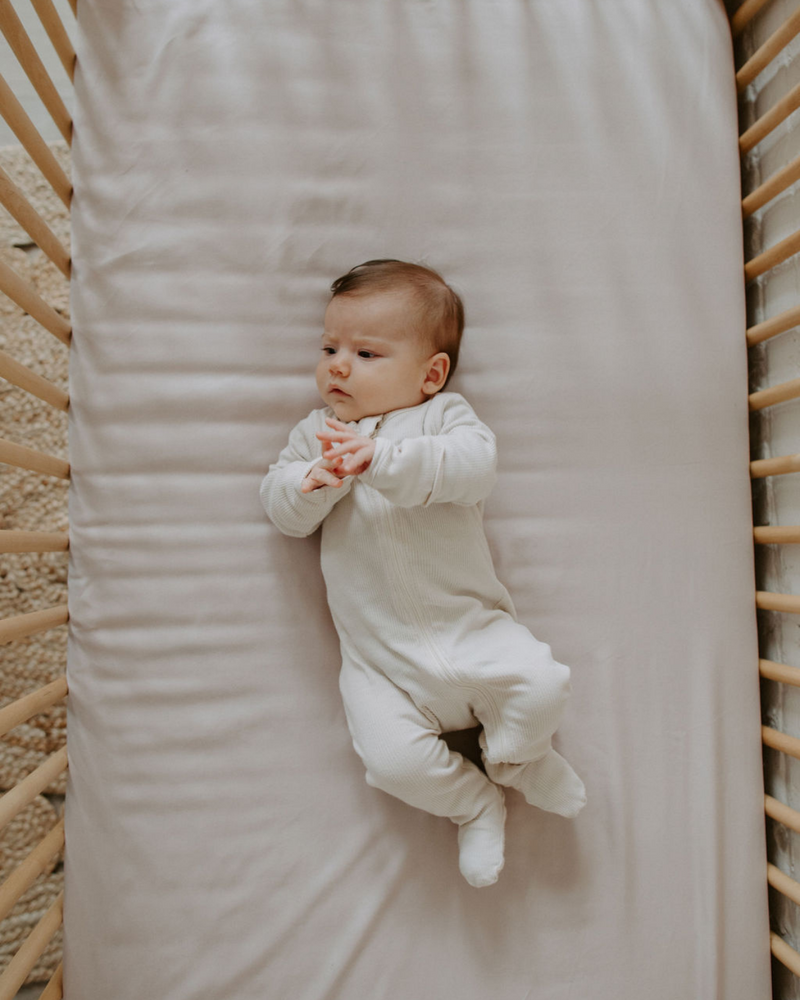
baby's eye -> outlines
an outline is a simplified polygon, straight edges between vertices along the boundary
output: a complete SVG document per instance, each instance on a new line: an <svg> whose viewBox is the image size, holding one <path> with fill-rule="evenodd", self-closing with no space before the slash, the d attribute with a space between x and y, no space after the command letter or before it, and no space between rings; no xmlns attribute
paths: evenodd
<svg viewBox="0 0 800 1000"><path fill-rule="evenodd" d="M377 356L372 352L370 352L365 350L361 350L358 352L360 356L364 356L373 357Z"/></svg>
<svg viewBox="0 0 800 1000"><path fill-rule="evenodd" d="M321 347L322 352L332 351L335 349L334 348L327 346L322 348Z"/></svg>

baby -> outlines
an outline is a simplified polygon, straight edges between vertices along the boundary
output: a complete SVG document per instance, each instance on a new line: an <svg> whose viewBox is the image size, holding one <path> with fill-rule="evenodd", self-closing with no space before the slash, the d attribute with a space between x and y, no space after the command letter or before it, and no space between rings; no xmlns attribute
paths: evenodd
<svg viewBox="0 0 800 1000"><path fill-rule="evenodd" d="M338 683L354 748L366 767L366 783L430 813L450 818L458 826L459 870L472 887L495 883L504 864L506 810L502 785L517 789L531 805L573 818L586 802L583 782L550 744L570 693L570 670L519 622L508 591L497 579L483 525L484 502L496 482L496 439L460 393L444 391L456 366L465 317L461 300L434 270L415 264L381 258L358 265L332 283L315 380L325 406L314 410L291 430L288 442L260 484L260 499L270 519L284 535L308 536L322 523L321 567L343 658ZM482 724L479 740L485 772L449 747L440 734L474 727Z"/></svg>

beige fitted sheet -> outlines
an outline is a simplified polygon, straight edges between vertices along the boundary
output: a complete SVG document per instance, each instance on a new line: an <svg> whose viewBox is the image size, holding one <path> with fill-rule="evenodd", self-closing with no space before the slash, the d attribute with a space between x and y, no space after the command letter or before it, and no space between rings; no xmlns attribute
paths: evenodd
<svg viewBox="0 0 800 1000"><path fill-rule="evenodd" d="M73 180L70 538L64 977L66 1000L486 1000L768 1000L769 962L748 446L747 381L736 103L729 24L718 0L294 0L79 0ZM456 827L368 786L348 732L338 690L338 646L318 565L319 537L286 538L265 518L257 488L295 422L320 403L312 377L329 283L356 263L388 255L437 267L465 299L467 326L454 382L499 437L499 482L486 504L486 527L495 563L524 623L572 668L573 697L555 743L585 779L590 802L574 823L534 809L509 790L506 866L496 886L474 890L458 874Z"/></svg>

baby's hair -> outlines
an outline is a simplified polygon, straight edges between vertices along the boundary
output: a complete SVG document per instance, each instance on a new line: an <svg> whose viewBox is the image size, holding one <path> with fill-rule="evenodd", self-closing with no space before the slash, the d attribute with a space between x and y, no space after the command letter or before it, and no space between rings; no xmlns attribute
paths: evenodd
<svg viewBox="0 0 800 1000"><path fill-rule="evenodd" d="M445 389L456 368L465 319L462 300L435 270L418 264L392 259L374 259L357 265L331 284L332 298L344 294L365 294L369 292L392 290L402 285L411 290L416 305L411 316L414 329L424 349L431 354L445 352L450 360L449 372L442 389Z"/></svg>

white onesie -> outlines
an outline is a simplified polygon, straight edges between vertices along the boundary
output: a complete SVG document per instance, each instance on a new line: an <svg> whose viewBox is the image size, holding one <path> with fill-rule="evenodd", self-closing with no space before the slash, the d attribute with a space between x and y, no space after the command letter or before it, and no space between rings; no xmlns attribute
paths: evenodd
<svg viewBox="0 0 800 1000"><path fill-rule="evenodd" d="M577 812L574 782L582 783L550 745L570 692L570 669L552 658L551 648L519 623L509 593L496 576L483 525L484 501L496 483L496 438L460 393L441 391L419 404L348 422L357 433L377 440L371 465L358 476L346 476L340 488L326 485L303 494L300 484L312 466L321 460L323 445L315 432L330 429L324 418L336 416L331 406L315 409L292 429L288 442L260 484L260 499L270 520L287 536L308 536L322 523L321 563L331 614L340 639L342 660L339 684L354 748L366 766L366 782L434 815L447 816L461 828L487 809L497 809L498 784L519 788L528 801L568 816ZM473 727L477 721L483 725L480 741L486 774L439 738L441 733ZM561 764L537 778L538 792L526 794L525 762L545 760ZM570 802L559 799L564 767L574 779Z"/></svg>

